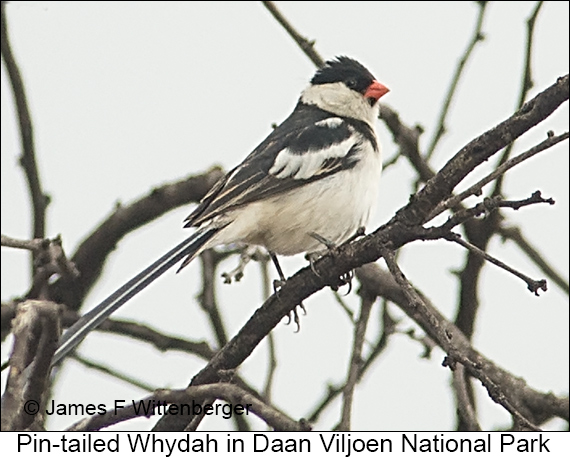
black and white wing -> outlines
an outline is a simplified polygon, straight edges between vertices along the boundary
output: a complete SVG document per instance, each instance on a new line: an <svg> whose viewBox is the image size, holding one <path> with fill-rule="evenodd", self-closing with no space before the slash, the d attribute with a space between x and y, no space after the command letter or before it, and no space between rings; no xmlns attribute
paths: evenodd
<svg viewBox="0 0 570 457"><path fill-rule="evenodd" d="M217 183L188 218L185 227L198 226L204 222L237 207L274 196L311 182L354 167L364 143L368 142L374 150L378 151L376 137L372 129L367 123L349 118L341 118L311 105L299 103L293 113L278 127L239 165Z"/></svg>

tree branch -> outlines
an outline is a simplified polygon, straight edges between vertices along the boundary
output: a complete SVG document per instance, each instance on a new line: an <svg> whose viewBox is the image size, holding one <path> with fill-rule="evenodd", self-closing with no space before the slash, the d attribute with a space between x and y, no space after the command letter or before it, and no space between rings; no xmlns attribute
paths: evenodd
<svg viewBox="0 0 570 457"><path fill-rule="evenodd" d="M376 263L363 266L358 277L372 290L376 290L379 295L395 303L427 333L448 355L446 365L454 369L457 363L463 364L469 375L479 379L487 389L492 399L504 407L527 428L536 429L532 422L539 422L535 417L559 417L567 421L569 420L568 397L557 397L550 393L543 393L530 388L523 379L514 376L477 352L463 333L440 313L427 298L414 289L407 280L397 282L391 274L382 270Z"/></svg>
<svg viewBox="0 0 570 457"><path fill-rule="evenodd" d="M172 404L178 405L183 404L192 404L193 401L199 404L204 398L217 398L222 399L232 405L238 405L249 406L249 410L255 414L276 430L285 431L306 431L310 429L304 421L296 422L277 409L265 403L236 385L227 383L217 383L208 385L194 386L179 390L157 390L152 396L141 399L139 403L147 403L160 402L161 405ZM132 405L116 412L112 410L103 415L95 415L76 423L67 430L71 431L95 431L137 417L141 417L141 411L137 413L136 408Z"/></svg>
<svg viewBox="0 0 570 457"><path fill-rule="evenodd" d="M1 6L1 54L4 61L11 85L19 121L22 152L20 159L20 163L26 175L33 211L33 225L32 238L41 239L45 238L45 225L46 209L50 199L43 191L36 161L32 122L22 78L18 65L12 52L7 29L8 27L5 8L7 2L2 1Z"/></svg>
<svg viewBox="0 0 570 457"><path fill-rule="evenodd" d="M543 273L562 289L567 295L570 291L570 288L567 280L562 277L542 256L530 243L524 236L519 228L501 225L499 228L499 233L503 238L503 240L511 240L526 254L531 261L541 269Z"/></svg>
<svg viewBox="0 0 570 457"><path fill-rule="evenodd" d="M463 73L463 71L476 45L480 42L484 40L484 35L482 31L482 26L488 1L479 1L475 2L479 8L478 15L472 37L463 55L459 61L443 104L436 126L433 137L425 154L425 161L430 159L440 139L445 133L447 129L445 124L448 111L456 91L457 85Z"/></svg>
<svg viewBox="0 0 570 457"><path fill-rule="evenodd" d="M316 66L320 67L324 65L324 60L315 50L314 48L315 40L309 40L298 33L285 17L281 13L272 1L262 1L263 4L272 15L283 27L287 32Z"/></svg>
<svg viewBox="0 0 570 457"><path fill-rule="evenodd" d="M523 280L527 285L528 290L532 292L537 296L539 296L538 291L540 290L547 291L547 283L545 279L538 280L534 280L490 255L484 251L462 239L457 233L450 232L445 238L458 244L479 256Z"/></svg>
<svg viewBox="0 0 570 457"><path fill-rule="evenodd" d="M534 9L527 21L527 33L526 48L524 60L524 69L523 76L520 88L519 98L516 107L518 110L522 107L530 90L533 86L531 62L532 58L532 48L534 37L534 29L537 17L544 2L539 0L536 4ZM510 143L499 159L499 166L505 163L511 155L514 143ZM500 195L502 191L503 181L503 175L500 175L493 190L492 195Z"/></svg>
<svg viewBox="0 0 570 457"><path fill-rule="evenodd" d="M38 429L43 427L43 408L50 370L50 362L55 351L60 333L59 317L60 311L59 306L54 303L43 301L29 300L19 305L13 326L14 344L10 359L10 369L5 391L2 400L2 410L1 431L22 431L28 429Z"/></svg>
<svg viewBox="0 0 570 457"><path fill-rule="evenodd" d="M497 178L513 167L541 152L548 149L562 141L569 139L569 131L558 136L549 134L547 139L537 145L502 164L491 173L466 190L458 194L452 196L439 204L432 212L429 217L431 219L447 209L453 208L470 196L477 195L481 195L483 187Z"/></svg>
<svg viewBox="0 0 570 457"><path fill-rule="evenodd" d="M343 390L342 414L341 420L336 429L342 431L347 431L351 430L351 414L355 387L360 377L363 362L362 355L362 351L366 330L370 315L371 308L377 298L374 296L361 295L361 308L359 317L354 327L354 336L352 353L346 381Z"/></svg>
<svg viewBox="0 0 570 457"><path fill-rule="evenodd" d="M156 390L156 388L140 380L138 380L113 368L111 368L103 364L97 363L81 356L76 353L72 353L71 358L87 368L92 369L116 379L148 392L152 392Z"/></svg>

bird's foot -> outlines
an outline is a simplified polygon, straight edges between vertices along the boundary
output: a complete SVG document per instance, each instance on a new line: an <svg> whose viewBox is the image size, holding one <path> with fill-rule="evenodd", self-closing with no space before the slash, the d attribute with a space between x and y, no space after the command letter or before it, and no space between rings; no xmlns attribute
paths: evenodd
<svg viewBox="0 0 570 457"><path fill-rule="evenodd" d="M279 298L279 292L281 288L282 288L286 281L286 280L277 279L273 281L273 290L275 295Z"/></svg>
<svg viewBox="0 0 570 457"><path fill-rule="evenodd" d="M350 271L345 273L339 277L339 285L336 289L332 289L336 291L340 287L345 286L343 285L348 285L348 289L345 295L347 295L351 292L352 288L352 281L354 277L354 270L350 270Z"/></svg>
<svg viewBox="0 0 570 457"><path fill-rule="evenodd" d="M227 272L223 272L221 275L224 279L224 283L231 284L232 280L239 282L243 278L244 274L244 270L247 264L252 260L256 259L257 251L257 247L253 246L245 246L240 255L239 262L237 266L233 269Z"/></svg>
<svg viewBox="0 0 570 457"><path fill-rule="evenodd" d="M324 251L309 253L304 257L309 261L311 269L316 276L321 277L321 276L316 269L315 264L318 259L324 255L330 254L333 259L336 253L338 253L339 247L324 237L312 231L309 235L326 246L326 250ZM332 290L336 291L341 287L345 285L349 286L348 290L346 294L347 295L352 291L352 280L354 276L354 272L350 271L339 277L338 284L333 286L330 286ZM365 227L359 227L355 233L341 245L348 244L360 237L365 235Z"/></svg>
<svg viewBox="0 0 570 457"><path fill-rule="evenodd" d="M309 235L310 236L325 246L330 251L337 249L337 245L328 239L315 232L310 232Z"/></svg>
<svg viewBox="0 0 570 457"><path fill-rule="evenodd" d="M308 253L305 255L305 259L309 261L310 267L313 272L317 277L321 277L321 276L317 271L315 267L315 263L321 256L322 258L322 254L318 252L311 252L313 253Z"/></svg>
<svg viewBox="0 0 570 457"><path fill-rule="evenodd" d="M346 244L348 244L357 239L363 236L365 236L365 228L366 227L362 226L358 228L354 235L353 235L344 242L343 245Z"/></svg>
<svg viewBox="0 0 570 457"><path fill-rule="evenodd" d="M300 320L299 315L297 311L297 308L301 308L305 316L307 313L303 303L301 302L289 313L288 318L286 325L288 325L293 321L294 321L297 327L294 333L298 333L300 330Z"/></svg>
<svg viewBox="0 0 570 457"><path fill-rule="evenodd" d="M316 261L325 255L330 253L333 257L338 248L337 245L326 238L314 232L310 232L309 235L320 243L324 245L326 248L322 250L309 253L305 254L305 259L309 261L311 269L316 276L321 277L321 276L316 269L315 265Z"/></svg>

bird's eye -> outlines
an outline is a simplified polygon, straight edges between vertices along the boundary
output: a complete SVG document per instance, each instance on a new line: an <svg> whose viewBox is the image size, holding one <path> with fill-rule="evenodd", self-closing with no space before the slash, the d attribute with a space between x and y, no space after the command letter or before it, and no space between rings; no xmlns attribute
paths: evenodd
<svg viewBox="0 0 570 457"><path fill-rule="evenodd" d="M356 87L357 83L355 79L351 78L345 81L346 86L351 89L354 89Z"/></svg>

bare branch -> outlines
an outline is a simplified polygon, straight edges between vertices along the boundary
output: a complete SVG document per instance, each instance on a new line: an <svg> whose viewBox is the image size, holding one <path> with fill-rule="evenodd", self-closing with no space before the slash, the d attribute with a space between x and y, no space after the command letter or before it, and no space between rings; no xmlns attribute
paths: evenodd
<svg viewBox="0 0 570 457"><path fill-rule="evenodd" d="M270 402L272 397L273 384L278 363L276 354L275 339L273 333L269 333L268 338L268 370L264 386L262 392L263 396L267 402ZM270 297L271 293L270 278L268 270L269 259L268 256L263 256L259 261L260 271L261 269L262 285L262 295L264 300L266 300Z"/></svg>
<svg viewBox="0 0 570 457"><path fill-rule="evenodd" d="M39 297L45 300L48 299L48 281L55 273L69 281L73 281L79 277L79 273L73 262L68 260L62 247L62 241L60 236L50 239L19 240L2 235L2 246L10 247L29 250L34 253L34 266L33 283L30 292L26 295L30 298L35 297Z"/></svg>
<svg viewBox="0 0 570 457"><path fill-rule="evenodd" d="M518 397L523 394L517 391L511 392L514 387L522 389L521 382L497 367L472 348L462 333L443 317L411 284L406 278L395 261L393 252L385 249L384 259L396 284L396 290L390 291L391 296L405 312L421 326L448 355L442 364L453 370L457 368L457 363L463 364L469 374L481 380L493 400L504 407L513 416L514 420L530 431L539 429L520 412L513 399L520 403ZM365 274L369 280L375 280L377 265L370 264L366 266L367 270Z"/></svg>
<svg viewBox="0 0 570 457"><path fill-rule="evenodd" d="M419 175L421 180L425 182L432 178L435 174L424 159L419 150L419 137L423 133L423 129L419 126L413 128L403 123L400 118L398 113L387 105L381 103L380 108L379 117L386 125L392 134L394 142L399 145L400 149L399 154L407 158Z"/></svg>
<svg viewBox="0 0 570 457"><path fill-rule="evenodd" d="M33 251L37 251L44 248L45 244L50 242L46 239L19 240L9 237L5 235L1 235L1 246L27 250Z"/></svg>
<svg viewBox="0 0 570 457"><path fill-rule="evenodd" d="M33 229L32 238L41 239L45 237L45 216L49 198L43 191L36 161L32 122L22 77L11 48L7 29L6 2L2 1L1 6L1 52L12 87L19 122L22 150L20 158L20 163L24 170L27 179L33 211Z"/></svg>
<svg viewBox="0 0 570 457"><path fill-rule="evenodd" d="M440 139L445 133L447 129L445 124L448 111L456 91L458 83L463 73L463 71L476 45L485 39L482 30L483 21L486 10L487 2L483 0L479 2L475 2L479 8L478 15L472 37L463 55L460 60L454 73L436 125L435 132L425 155L426 160L430 159Z"/></svg>
<svg viewBox="0 0 570 457"><path fill-rule="evenodd" d="M541 152L548 149L562 141L569 139L569 131L557 136L550 135L547 139L537 145L502 164L487 176L466 190L445 200L436 207L432 212L428 218L431 219L447 209L453 208L467 197L475 195L480 195L484 186L496 179L510 169L515 166Z"/></svg>
<svg viewBox="0 0 570 457"><path fill-rule="evenodd" d="M532 69L531 65L532 55L532 50L534 35L534 30L536 21L541 8L544 2L542 1L537 1L535 6L531 14L527 20L527 35L524 66L523 80L521 84L521 89L517 106L517 109L523 105L529 91L535 85L532 77Z"/></svg>
<svg viewBox="0 0 570 457"><path fill-rule="evenodd" d="M199 404L205 398L217 398L222 399L232 405L243 405L242 415L246 408L255 414L276 430L285 431L306 431L311 428L303 421L295 421L288 417L284 413L265 403L236 385L227 383L217 383L208 385L194 386L181 390L158 390L151 396L143 399L137 404L151 404L158 401L163 408L167 405L191 405L193 401ZM116 412L112 410L103 415L92 416L73 425L67 430L74 431L95 431L137 417L145 416L132 405Z"/></svg>
<svg viewBox="0 0 570 457"><path fill-rule="evenodd" d="M546 417L556 416L568 421L570 417L568 396L558 397L550 393L543 393L530 388L523 379L516 377L487 359L475 350L466 336L452 323L447 320L421 292L414 288L414 293L420 297L420 308L411 303L401 287L390 273L382 269L376 264L368 264L359 269L358 276L364 286L396 304L411 318L443 349L449 354L448 349L460 352L473 362L466 362L465 367L470 375L480 379L488 389L493 389L495 384L500 386L503 392L503 396L533 417L541 417L541 422ZM499 391L494 390L493 395L497 396ZM444 332L436 329L436 327L443 328ZM449 348L450 340L453 347Z"/></svg>
<svg viewBox="0 0 570 457"><path fill-rule="evenodd" d="M570 77L566 76L558 78L557 82L528 102L511 117L473 140L465 146L427 183L425 187L416 194L415 198L426 202L436 200L435 205L427 204L418 209L417 217L413 217L414 221L425 222L437 204L442 200L448 197L457 184L462 181L469 172L544 119L561 104L568 100L568 85ZM553 110L545 107L554 101Z"/></svg>
<svg viewBox="0 0 570 457"><path fill-rule="evenodd" d="M469 387L468 380L465 375L465 367L460 363L453 372L452 386L455 393L455 399L459 416L464 424L467 426L467 431L481 431L481 428L478 422L474 405L471 400L471 397L469 393Z"/></svg>
<svg viewBox="0 0 570 457"><path fill-rule="evenodd" d="M43 301L29 300L19 305L13 325L14 343L10 360L10 369L4 395L2 399L2 414L1 427L2 431L20 431L32 428L37 429L43 425L43 415L39 412L44 410L45 394L47 388L51 360L57 346L57 341L61 332L59 322L59 306L54 303Z"/></svg>
<svg viewBox="0 0 570 457"><path fill-rule="evenodd" d="M213 250L205 250L200 256L202 267L202 290L199 296L199 302L202 309L206 314L216 337L218 348L223 346L228 342L227 333L217 304L217 300L215 294L215 283L217 264Z"/></svg>
<svg viewBox="0 0 570 457"><path fill-rule="evenodd" d="M93 369L102 373L110 376L113 378L126 382L126 383L141 389L148 392L152 392L156 390L156 388L142 381L135 379L132 377L123 373L121 373L115 369L99 363L97 363L86 358L80 356L76 353L71 355L71 358L87 368Z"/></svg>
<svg viewBox="0 0 570 457"><path fill-rule="evenodd" d="M180 351L195 355L205 360L211 359L216 352L204 341L192 341L172 336L166 335L146 325L130 321L115 319L107 319L96 329L99 331L107 332L132 338L152 345L158 350L162 352L173 350ZM69 311L64 312L63 321L64 326L68 327L77 321L79 317L76 313Z"/></svg>
<svg viewBox="0 0 570 457"><path fill-rule="evenodd" d="M540 191L535 191L529 198L515 201L504 200L499 196L485 198L484 200L473 207L456 211L442 226L427 228L428 232L432 233L431 240L439 237L455 227L483 214L488 214L499 208L511 208L517 210L523 207L536 204L547 203L551 205L556 204L552 198L544 199Z"/></svg>
<svg viewBox="0 0 570 457"><path fill-rule="evenodd" d="M563 278L542 256L530 243L524 236L518 227L512 227L501 225L499 228L499 233L503 238L503 240L512 240L532 261L536 265L542 270L544 274L552 280L556 284L567 294L570 292L568 280Z"/></svg>
<svg viewBox="0 0 570 457"><path fill-rule="evenodd" d="M388 341L390 336L396 333L396 327L397 321L389 314L387 303L382 303L382 329L367 358L361 365L358 375L358 383L362 380L367 371L372 367L374 363L380 356L388 346ZM322 400L317 404L312 413L307 414L309 424L316 422L325 410L343 391L344 385L339 385L335 386L329 384ZM362 288L366 290L368 283L361 281ZM357 268L356 273L358 278L360 274L361 268Z"/></svg>
<svg viewBox="0 0 570 457"><path fill-rule="evenodd" d="M394 333L404 334L414 341L418 342L423 346L424 352L420 356L421 358L428 359L430 358L433 350L437 345L429 336L425 334L418 336L414 328L411 328L405 331L397 330Z"/></svg>
<svg viewBox="0 0 570 457"><path fill-rule="evenodd" d="M324 61L320 55L315 51L314 47L315 41L311 41L299 34L281 13L272 1L262 1L263 4L273 16L283 27L287 32L317 67L320 67L324 65Z"/></svg>
<svg viewBox="0 0 570 457"><path fill-rule="evenodd" d="M355 388L360 376L363 362L362 357L362 351L366 330L370 315L371 308L375 301L376 297L372 296L362 295L361 300L361 308L359 317L354 327L354 336L352 352L348 373L343 392L342 413L341 420L336 429L342 431L347 431L351 430L351 416L354 393Z"/></svg>
<svg viewBox="0 0 570 457"><path fill-rule="evenodd" d="M537 296L539 296L538 291L540 290L547 291L547 283L545 279L538 280L534 280L490 255L477 247L463 240L458 234L452 232L444 238L459 244L470 251L490 262L518 277L524 281L527 285L528 290L532 292Z"/></svg>
<svg viewBox="0 0 570 457"><path fill-rule="evenodd" d="M516 108L520 109L523 105L530 90L534 85L531 72L532 49L534 37L534 29L537 17L544 2L539 0L536 4L534 9L527 21L527 29L526 50L524 60L524 70L520 90L519 97ZM499 166L506 162L510 156L514 146L514 142L509 144L499 159ZM492 195L498 195L502 192L503 179L503 175L500 175L493 190Z"/></svg>
<svg viewBox="0 0 570 457"><path fill-rule="evenodd" d="M459 276L460 280L460 300L457 308L456 323L466 335L472 336L479 307L479 300L478 291L483 263L483 258L470 252L466 257L465 265ZM492 237L496 234L502 219L502 213L496 212L483 221L473 220L465 224L465 233L468 241L485 251ZM506 148L499 160L497 166L501 166L510 156L516 137L504 144ZM502 184L504 175L502 174L497 177L494 188L489 193L492 197L501 195ZM524 86L521 90L522 96L518 107L520 112L524 111L524 107L529 106L529 103L523 104L526 94ZM531 53L529 51L526 61L529 69ZM532 43L532 34L528 34L528 40Z"/></svg>

